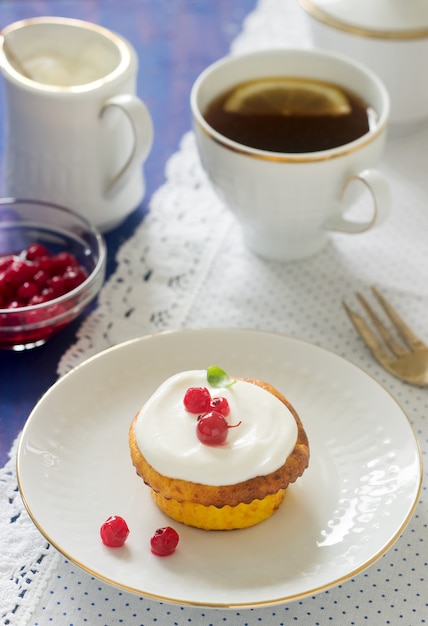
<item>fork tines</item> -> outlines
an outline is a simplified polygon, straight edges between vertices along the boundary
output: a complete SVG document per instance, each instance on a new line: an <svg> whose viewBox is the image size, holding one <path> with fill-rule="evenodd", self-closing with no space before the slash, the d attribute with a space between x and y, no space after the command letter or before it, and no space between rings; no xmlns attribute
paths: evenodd
<svg viewBox="0 0 428 626"><path fill-rule="evenodd" d="M391 305L385 299L376 288L372 288L373 293L403 342L407 347L407 349L396 340L391 332L380 319L377 314L360 293L356 294L357 298L369 317L382 339L393 355L398 357L408 354L409 350L413 351L424 348L424 344L414 333ZM357 330L365 342L379 360L390 358L391 354L386 350L383 344L360 315L349 308L347 304L343 303L347 313Z"/></svg>

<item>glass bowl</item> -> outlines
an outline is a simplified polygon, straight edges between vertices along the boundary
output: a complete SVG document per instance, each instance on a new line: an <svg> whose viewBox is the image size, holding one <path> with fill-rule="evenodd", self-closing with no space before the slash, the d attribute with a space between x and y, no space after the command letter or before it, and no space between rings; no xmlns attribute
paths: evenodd
<svg viewBox="0 0 428 626"><path fill-rule="evenodd" d="M21 351L43 345L48 339L66 326L82 312L98 293L104 281L106 261L106 248L104 240L100 232L82 216L66 208L40 201L7 198L0 200L0 259L12 256L21 258L31 244L43 244L52 256L65 252L71 254L87 277L74 288L70 282L66 292L52 299L36 304L28 303L5 307L5 299L0 304L0 348Z"/></svg>

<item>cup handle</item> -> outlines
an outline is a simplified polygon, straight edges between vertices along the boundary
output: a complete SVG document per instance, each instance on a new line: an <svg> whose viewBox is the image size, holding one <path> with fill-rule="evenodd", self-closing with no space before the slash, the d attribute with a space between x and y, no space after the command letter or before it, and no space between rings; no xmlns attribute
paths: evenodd
<svg viewBox="0 0 428 626"><path fill-rule="evenodd" d="M348 186L351 181L359 181L364 184L370 193L373 203L373 211L371 219L359 222L348 220L342 214L329 218L324 224L324 228L328 230L334 230L351 234L364 232L376 225L384 221L390 212L391 202L390 186L384 176L377 171L368 169L354 175L350 176L343 186L341 194L341 202Z"/></svg>
<svg viewBox="0 0 428 626"><path fill-rule="evenodd" d="M111 98L105 102L100 112L100 120L108 108L113 107L119 108L127 117L130 123L132 129L134 141L129 157L124 165L108 184L104 192L106 197L111 197L115 195L126 181L134 168L141 165L147 157L152 146L154 133L152 118L145 104L136 96L129 94L121 94Z"/></svg>

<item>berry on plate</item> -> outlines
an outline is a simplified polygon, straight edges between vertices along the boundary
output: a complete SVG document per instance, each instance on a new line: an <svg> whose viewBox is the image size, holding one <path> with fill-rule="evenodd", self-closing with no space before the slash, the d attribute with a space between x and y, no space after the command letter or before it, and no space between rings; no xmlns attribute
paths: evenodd
<svg viewBox="0 0 428 626"><path fill-rule="evenodd" d="M174 552L179 542L179 536L176 530L169 526L158 528L155 532L150 541L151 549L152 553L158 556L168 556Z"/></svg>
<svg viewBox="0 0 428 626"><path fill-rule="evenodd" d="M130 532L126 522L122 517L113 515L108 518L102 525L100 529L100 534L103 544L109 547L119 547L123 546Z"/></svg>

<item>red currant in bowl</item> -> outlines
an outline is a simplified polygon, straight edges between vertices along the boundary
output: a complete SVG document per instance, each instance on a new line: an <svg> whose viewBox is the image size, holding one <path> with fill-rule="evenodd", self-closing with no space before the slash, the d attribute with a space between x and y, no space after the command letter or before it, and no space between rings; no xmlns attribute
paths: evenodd
<svg viewBox="0 0 428 626"><path fill-rule="evenodd" d="M81 314L98 293L104 281L106 258L106 249L103 237L82 215L56 205L38 201L7 199L0 200L0 349L9 349L19 351L42 345Z"/></svg>

